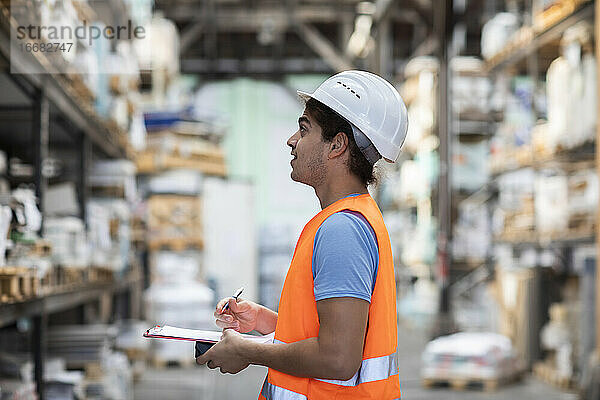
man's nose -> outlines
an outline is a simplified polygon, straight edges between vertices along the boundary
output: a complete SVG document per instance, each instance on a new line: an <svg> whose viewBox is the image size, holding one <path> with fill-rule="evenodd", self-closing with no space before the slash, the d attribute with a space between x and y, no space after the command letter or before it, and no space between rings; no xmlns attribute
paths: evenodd
<svg viewBox="0 0 600 400"><path fill-rule="evenodd" d="M287 141L287 145L291 147L293 149L296 145L298 140L297 139L297 133L296 131Z"/></svg>

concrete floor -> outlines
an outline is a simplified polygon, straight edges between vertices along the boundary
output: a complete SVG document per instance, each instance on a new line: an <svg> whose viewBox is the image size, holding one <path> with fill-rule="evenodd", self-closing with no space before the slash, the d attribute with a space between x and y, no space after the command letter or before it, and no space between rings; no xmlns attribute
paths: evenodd
<svg viewBox="0 0 600 400"><path fill-rule="evenodd" d="M203 367L195 367L187 368L148 369L135 387L135 400L230 400L255 400L266 373L266 368L253 366L234 376L221 374ZM407 327L399 327L399 353L402 399L419 400L455 399L468 400L488 400L511 399L525 400L532 399L557 400L575 400L579 397L572 393L561 392L528 375L520 382L501 387L495 392L487 393L476 389L472 390L458 391L443 388L429 389L422 389L419 376L421 353L427 341L427 336L421 331Z"/></svg>

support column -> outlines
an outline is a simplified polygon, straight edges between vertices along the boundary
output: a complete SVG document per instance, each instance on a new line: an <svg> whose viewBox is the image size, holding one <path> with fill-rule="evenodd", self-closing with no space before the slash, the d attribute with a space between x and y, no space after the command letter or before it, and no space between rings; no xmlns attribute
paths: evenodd
<svg viewBox="0 0 600 400"><path fill-rule="evenodd" d="M438 313L438 324L433 335L441 335L449 333L452 325L451 320L450 293L449 294L451 258L450 256L452 235L451 216L451 147L452 143L450 127L449 102L449 75L448 42L452 32L453 0L442 2L445 6L434 7L434 31L439 43L438 52L439 65L438 106L438 133L440 141L439 151L440 159L440 170L438 186L438 199L437 206L439 226L438 245L438 280L440 287L440 301Z"/></svg>
<svg viewBox="0 0 600 400"><path fill-rule="evenodd" d="M32 336L31 335L34 369L34 377L36 384L36 390L39 400L44 400L44 383L43 379L46 348L47 326L47 317L42 310L42 314L34 316L32 320L33 325Z"/></svg>
<svg viewBox="0 0 600 400"><path fill-rule="evenodd" d="M36 194L38 201L38 207L43 216L44 208L44 196L47 186L47 180L44 174L43 167L48 157L49 135L49 103L47 98L43 89L38 89L35 94L32 130L32 144L34 151L34 164L35 174L34 179ZM41 230L43 232L43 224Z"/></svg>
<svg viewBox="0 0 600 400"><path fill-rule="evenodd" d="M596 308L595 312L596 316L596 351L597 359L600 359L600 270L598 267L598 257L596 260L596 288L595 292L596 296ZM600 66L600 40L597 39L600 37L600 1L596 1L595 6L595 37L597 38L595 46L595 52L597 63ZM597 172L600 176L600 124L597 123L596 132L596 166ZM597 254L600 254L600 214L599 212L596 227L596 238ZM597 92L600 96L600 70L598 70L597 88ZM598 102L598 108L597 115L600 115L600 102Z"/></svg>
<svg viewBox="0 0 600 400"><path fill-rule="evenodd" d="M89 171L92 155L92 146L89 137L82 132L81 135L79 145L79 165L78 178L79 188L78 197L80 209L80 215L87 229L87 213L86 206L89 196L88 181Z"/></svg>

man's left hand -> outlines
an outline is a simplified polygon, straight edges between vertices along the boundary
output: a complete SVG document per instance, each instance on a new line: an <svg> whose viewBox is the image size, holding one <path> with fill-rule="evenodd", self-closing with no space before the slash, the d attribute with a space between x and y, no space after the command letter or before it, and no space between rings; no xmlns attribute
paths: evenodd
<svg viewBox="0 0 600 400"><path fill-rule="evenodd" d="M240 334L232 329L225 329L221 340L201 356L195 359L198 365L206 364L210 369L219 368L221 373L228 373L235 374L248 367L249 363L242 356L242 349L245 344L245 341Z"/></svg>

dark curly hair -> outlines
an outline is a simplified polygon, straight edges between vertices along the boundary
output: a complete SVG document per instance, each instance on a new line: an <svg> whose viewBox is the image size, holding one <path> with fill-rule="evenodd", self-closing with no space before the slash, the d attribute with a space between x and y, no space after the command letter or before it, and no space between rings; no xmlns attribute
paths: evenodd
<svg viewBox="0 0 600 400"><path fill-rule="evenodd" d="M362 183L366 186L377 183L374 166L370 164L359 148L355 141L350 124L343 118L329 107L318 101L313 98L306 100L305 107L306 111L313 117L322 129L322 137L325 142L331 142L336 135L340 132L344 133L348 139L348 146L350 153L347 164L349 171L358 177Z"/></svg>

